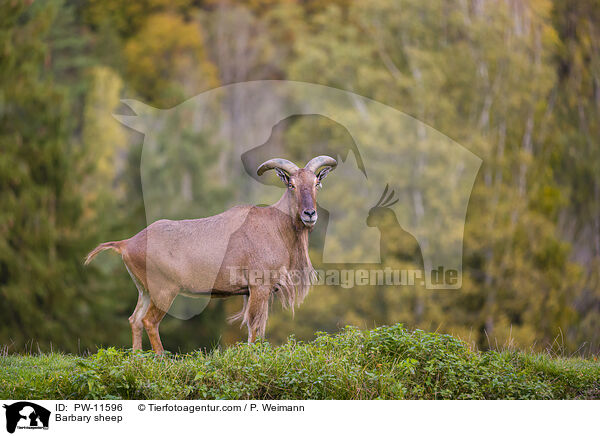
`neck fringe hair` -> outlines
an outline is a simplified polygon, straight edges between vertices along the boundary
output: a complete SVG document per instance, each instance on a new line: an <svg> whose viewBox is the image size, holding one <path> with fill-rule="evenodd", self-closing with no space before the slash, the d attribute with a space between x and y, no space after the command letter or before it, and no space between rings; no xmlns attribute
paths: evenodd
<svg viewBox="0 0 600 436"><path fill-rule="evenodd" d="M284 267L281 268L278 282L275 287L283 308L290 309L294 315L294 307L300 305L310 290L311 285L315 283L317 279L317 275L310 260L308 252L308 230L304 229L299 232L297 243L292 246L290 271Z"/></svg>

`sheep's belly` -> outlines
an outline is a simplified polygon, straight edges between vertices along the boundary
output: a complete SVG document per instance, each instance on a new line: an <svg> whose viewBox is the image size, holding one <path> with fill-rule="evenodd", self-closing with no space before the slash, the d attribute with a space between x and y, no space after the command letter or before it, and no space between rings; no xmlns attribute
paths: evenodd
<svg viewBox="0 0 600 436"><path fill-rule="evenodd" d="M241 289L223 290L214 289L210 290L198 290L182 289L180 292L181 295L192 298L203 298L208 297L219 298L223 298L231 296L242 295L248 295L249 293L247 288L239 288Z"/></svg>

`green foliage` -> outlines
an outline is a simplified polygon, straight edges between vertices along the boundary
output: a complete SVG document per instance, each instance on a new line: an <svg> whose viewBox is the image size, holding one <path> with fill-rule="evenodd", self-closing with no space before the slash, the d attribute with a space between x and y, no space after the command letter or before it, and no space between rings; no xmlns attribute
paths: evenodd
<svg viewBox="0 0 600 436"><path fill-rule="evenodd" d="M316 339L307 344L290 337L284 345L275 347L265 341L250 345L242 344L206 353L200 351L183 355L167 354L163 359L150 352L137 352L109 348L87 357L56 354L29 356L8 355L0 357L0 398L43 399L47 398L84 399L536 399L597 398L600 393L600 363L591 360L564 358L518 352L473 351L463 342L451 336L419 331L408 332L401 324L364 331L349 326L336 336L318 332Z"/></svg>

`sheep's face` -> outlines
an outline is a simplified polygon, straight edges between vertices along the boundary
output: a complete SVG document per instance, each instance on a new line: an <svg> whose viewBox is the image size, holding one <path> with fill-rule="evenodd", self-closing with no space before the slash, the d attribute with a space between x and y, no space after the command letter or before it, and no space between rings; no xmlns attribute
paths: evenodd
<svg viewBox="0 0 600 436"><path fill-rule="evenodd" d="M320 179L310 170L303 169L299 169L294 175L290 176L287 184L287 188L294 201L293 201L296 216L306 227L311 228L316 224L318 216L316 209L316 194L321 185Z"/></svg>
<svg viewBox="0 0 600 436"><path fill-rule="evenodd" d="M287 187L287 198L291 200L289 203L291 214L306 227L310 229L316 224L318 218L316 208L316 192L321 186L321 182L327 175L332 170L337 166L337 161L329 156L317 156L309 161L304 168L298 168L298 166L288 160L279 158L270 159L259 166L257 170L257 175L262 175L266 170L274 169L279 177Z"/></svg>

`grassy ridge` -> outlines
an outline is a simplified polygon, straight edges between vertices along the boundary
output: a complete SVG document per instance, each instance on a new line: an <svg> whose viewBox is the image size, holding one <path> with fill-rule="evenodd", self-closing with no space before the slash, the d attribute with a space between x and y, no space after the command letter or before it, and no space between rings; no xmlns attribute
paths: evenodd
<svg viewBox="0 0 600 436"><path fill-rule="evenodd" d="M318 334L315 340L302 344L291 337L285 345L274 347L265 342L252 345L239 345L206 353L200 352L184 355L169 355L161 360L149 352L137 352L109 348L87 357L59 354L29 355L6 355L0 357L0 399L318 399L539 399L600 398L600 363L591 359L555 358L545 355L516 352L476 352L452 336L418 331L409 332L400 325L365 331L349 328L336 335Z"/></svg>

